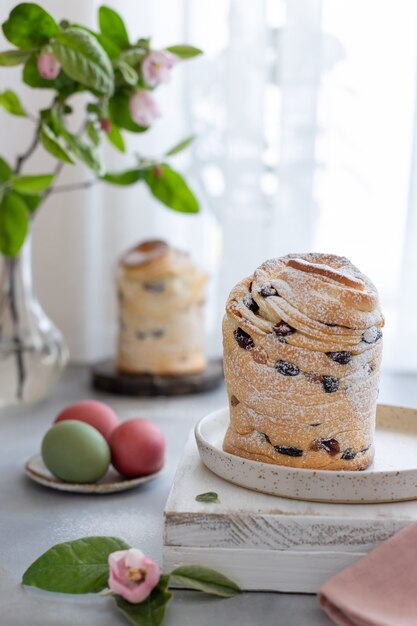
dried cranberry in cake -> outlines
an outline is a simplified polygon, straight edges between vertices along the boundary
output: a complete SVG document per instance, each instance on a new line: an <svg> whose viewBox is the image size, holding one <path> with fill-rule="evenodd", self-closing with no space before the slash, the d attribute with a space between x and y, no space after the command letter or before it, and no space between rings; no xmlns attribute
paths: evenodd
<svg viewBox="0 0 417 626"><path fill-rule="evenodd" d="M333 393L338 391L339 387L339 379L334 376L328 375L326 375L322 377L322 382L324 390L327 393Z"/></svg>
<svg viewBox="0 0 417 626"><path fill-rule="evenodd" d="M277 323L272 327L275 334L279 337L285 337L290 335L296 332L296 330L284 321L282 319L281 321Z"/></svg>
<svg viewBox="0 0 417 626"><path fill-rule="evenodd" d="M323 448L327 453L333 456L340 452L340 445L338 441L334 438L326 439L320 439L322 438L316 440L311 444L310 449L314 451L318 451Z"/></svg>
<svg viewBox="0 0 417 626"><path fill-rule="evenodd" d="M296 447L288 446L280 446L278 445L273 448L279 453L287 456L294 457L299 457L303 456L303 451L300 449Z"/></svg>
<svg viewBox="0 0 417 626"><path fill-rule="evenodd" d="M234 331L234 336L239 346L244 349L249 350L253 348L255 344L254 344L253 340L249 334L239 327Z"/></svg>
<svg viewBox="0 0 417 626"><path fill-rule="evenodd" d="M273 445L270 439L266 433L261 433L264 437L267 443L269 443L275 450L277 452L281 454L293 457L299 457L303 455L303 451L299 448L291 446Z"/></svg>
<svg viewBox="0 0 417 626"><path fill-rule="evenodd" d="M327 352L326 354L331 360L340 364L345 365L349 363L351 361L352 355L350 352L345 351L341 351L339 352Z"/></svg>
<svg viewBox="0 0 417 626"><path fill-rule="evenodd" d="M356 457L356 453L353 448L347 448L343 453L342 452L341 459L346 460L352 460Z"/></svg>
<svg viewBox="0 0 417 626"><path fill-rule="evenodd" d="M262 287L259 292L260 295L265 298L272 296L276 296L279 294L278 293L275 288L271 285L266 284Z"/></svg>
<svg viewBox="0 0 417 626"><path fill-rule="evenodd" d="M280 373L285 376L297 376L300 372L299 368L294 364L292 363L281 360L278 360L276 364L275 363L275 367L278 371Z"/></svg>
<svg viewBox="0 0 417 626"><path fill-rule="evenodd" d="M365 343L372 344L377 342L382 336L382 330L376 327L372 327L367 329L364 333L362 337L362 339Z"/></svg>
<svg viewBox="0 0 417 626"><path fill-rule="evenodd" d="M259 306L258 305L250 294L248 294L243 297L243 302L246 307L250 310L255 313L259 310Z"/></svg>
<svg viewBox="0 0 417 626"><path fill-rule="evenodd" d="M157 282L149 283L143 283L143 288L147 291L154 293L160 293L164 291L165 287L165 283L161 281Z"/></svg>

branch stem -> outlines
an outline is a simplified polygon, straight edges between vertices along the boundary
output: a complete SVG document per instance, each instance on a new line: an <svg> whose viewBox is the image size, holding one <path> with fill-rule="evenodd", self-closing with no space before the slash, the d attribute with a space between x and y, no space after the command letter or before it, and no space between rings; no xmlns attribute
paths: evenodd
<svg viewBox="0 0 417 626"><path fill-rule="evenodd" d="M84 181L77 183L62 185L56 187L52 187L48 190L50 194L54 193L58 193L78 190L85 189L89 188L98 183L102 181L96 177L96 179L92 179Z"/></svg>
<svg viewBox="0 0 417 626"><path fill-rule="evenodd" d="M28 148L24 153L17 157L14 174L19 174L26 160L32 155L36 148L38 144L39 140L40 122L38 122L36 128L35 133L31 142Z"/></svg>

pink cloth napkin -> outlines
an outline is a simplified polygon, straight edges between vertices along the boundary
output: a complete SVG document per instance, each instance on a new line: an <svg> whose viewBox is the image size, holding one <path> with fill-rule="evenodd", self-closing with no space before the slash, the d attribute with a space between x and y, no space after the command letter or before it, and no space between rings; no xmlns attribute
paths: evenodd
<svg viewBox="0 0 417 626"><path fill-rule="evenodd" d="M322 586L318 594L321 606L333 622L339 626L417 626L417 523L413 523L402 530L355 563L333 577Z"/></svg>

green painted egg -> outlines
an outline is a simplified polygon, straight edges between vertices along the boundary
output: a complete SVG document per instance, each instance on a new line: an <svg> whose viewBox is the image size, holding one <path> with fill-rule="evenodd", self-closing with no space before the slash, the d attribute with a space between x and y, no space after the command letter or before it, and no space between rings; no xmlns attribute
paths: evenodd
<svg viewBox="0 0 417 626"><path fill-rule="evenodd" d="M104 437L93 427L83 422L74 420L65 420L54 425L50 428L43 438L41 450L43 460L50 472L63 481L74 483L88 483L95 482L101 479L107 471L111 459L110 449Z"/></svg>

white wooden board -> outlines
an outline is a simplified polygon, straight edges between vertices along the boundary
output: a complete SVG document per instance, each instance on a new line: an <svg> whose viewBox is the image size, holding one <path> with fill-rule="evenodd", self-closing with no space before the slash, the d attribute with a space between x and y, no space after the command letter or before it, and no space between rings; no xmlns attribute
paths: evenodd
<svg viewBox="0 0 417 626"><path fill-rule="evenodd" d="M417 519L417 501L382 504L340 504L320 503L295 500L254 492L227 482L207 469L200 460L193 433L191 433L181 460L165 510L164 546L163 550L164 572L184 563L199 563L218 569L235 580L246 590L266 590L314 593L324 581L408 524ZM208 491L217 491L221 504L196 502L195 496Z"/></svg>

